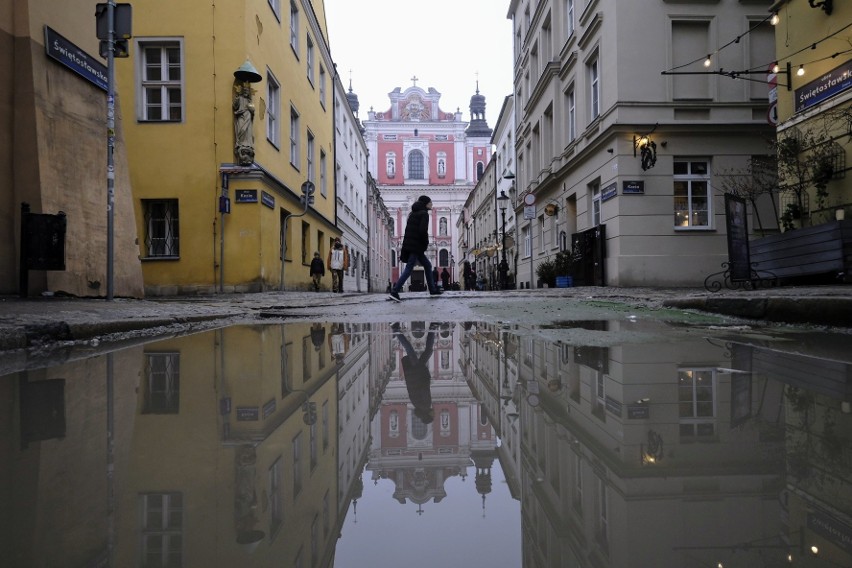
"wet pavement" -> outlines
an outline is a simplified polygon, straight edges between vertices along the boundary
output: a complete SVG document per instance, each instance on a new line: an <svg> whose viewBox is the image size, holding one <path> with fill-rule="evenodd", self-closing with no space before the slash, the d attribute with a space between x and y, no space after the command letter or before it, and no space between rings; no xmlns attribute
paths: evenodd
<svg viewBox="0 0 852 568"><path fill-rule="evenodd" d="M20 311L21 322L69 322L68 329L103 334L4 352L0 374L0 535L0 564L17 568L59 566L261 568L292 566L328 568L465 567L756 568L783 566L826 568L852 565L852 356L847 329L808 325L781 325L666 306L673 295L553 290L531 295L516 293L412 298L398 305L375 295L276 295L154 302L53 300L54 315L42 320Z"/></svg>
<svg viewBox="0 0 852 568"><path fill-rule="evenodd" d="M385 294L353 293L273 292L206 296L155 298L142 300L118 298L113 300L52 297L25 299L10 296L0 297L0 351L19 349L56 342L152 335L272 317L304 318L351 315L365 321L428 316L436 310L446 319L460 321L477 316L477 307L500 302L510 313L502 314L507 319L520 320L533 315L526 312L529 306L539 306L534 318L560 319L560 302L567 304L602 302L652 310L669 308L719 314L766 322L852 328L852 286L811 286L807 287L781 287L753 290L724 290L714 293L699 289L586 287L488 292L449 291L439 298L430 298L423 293L406 293L402 304L387 301Z"/></svg>

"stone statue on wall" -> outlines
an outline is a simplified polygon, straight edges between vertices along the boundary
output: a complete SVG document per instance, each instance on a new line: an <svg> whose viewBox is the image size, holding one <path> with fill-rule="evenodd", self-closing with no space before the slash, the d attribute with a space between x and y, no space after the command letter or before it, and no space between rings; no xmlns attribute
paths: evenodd
<svg viewBox="0 0 852 568"><path fill-rule="evenodd" d="M253 122L255 110L252 100L252 90L248 82L243 82L235 87L236 93L233 102L235 141L235 154L239 165L251 165L254 160L254 149Z"/></svg>

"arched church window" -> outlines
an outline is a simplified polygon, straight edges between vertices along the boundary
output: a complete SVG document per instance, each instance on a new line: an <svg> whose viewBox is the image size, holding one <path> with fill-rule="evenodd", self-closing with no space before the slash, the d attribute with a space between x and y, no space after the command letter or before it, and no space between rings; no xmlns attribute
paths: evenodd
<svg viewBox="0 0 852 568"><path fill-rule="evenodd" d="M478 182L481 178L483 174L484 170L484 166L483 162L477 162L476 169L477 174L476 178Z"/></svg>
<svg viewBox="0 0 852 568"><path fill-rule="evenodd" d="M449 253L447 249L441 249L439 252L439 266L448 266L449 264Z"/></svg>
<svg viewBox="0 0 852 568"><path fill-rule="evenodd" d="M412 150L408 157L408 179L415 179L419 180L424 179L424 154L419 150Z"/></svg>
<svg viewBox="0 0 852 568"><path fill-rule="evenodd" d="M448 222L446 217L441 217L439 220L439 234L443 236L447 235L448 226Z"/></svg>

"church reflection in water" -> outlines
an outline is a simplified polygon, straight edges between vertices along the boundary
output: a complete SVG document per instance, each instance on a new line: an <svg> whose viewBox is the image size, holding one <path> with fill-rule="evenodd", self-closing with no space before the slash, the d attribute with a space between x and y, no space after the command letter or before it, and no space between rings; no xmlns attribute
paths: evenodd
<svg viewBox="0 0 852 568"><path fill-rule="evenodd" d="M70 360L60 366L28 369L0 378L3 535L0 556L8 566L226 567L235 566L335 566L338 541L364 492L364 481L393 483L392 499L411 509L447 505L449 481L474 476L468 490L484 497L492 493L492 470L498 465L521 513L512 522L518 531L517 564L526 567L848 566L852 565L852 362L846 348L831 349L830 340L813 349L799 342L713 331L672 340L664 334L630 342L608 340L634 322L573 320L547 332L479 323L408 322L404 324L333 322L238 326L148 343Z"/></svg>

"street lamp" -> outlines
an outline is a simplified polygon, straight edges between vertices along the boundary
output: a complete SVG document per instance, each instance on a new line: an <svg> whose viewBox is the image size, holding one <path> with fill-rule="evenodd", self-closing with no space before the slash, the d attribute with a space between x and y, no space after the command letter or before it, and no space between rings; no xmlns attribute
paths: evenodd
<svg viewBox="0 0 852 568"><path fill-rule="evenodd" d="M508 205L509 198L504 191L500 191L500 195L497 199L501 213L502 221L501 260L499 268L500 278L500 286L504 291L507 287L508 265L506 258L506 209Z"/></svg>

